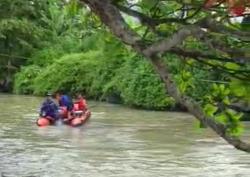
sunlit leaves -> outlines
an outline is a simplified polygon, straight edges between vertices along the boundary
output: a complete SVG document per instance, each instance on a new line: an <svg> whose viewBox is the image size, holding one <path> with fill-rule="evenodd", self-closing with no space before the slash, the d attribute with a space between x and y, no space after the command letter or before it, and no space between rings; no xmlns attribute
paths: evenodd
<svg viewBox="0 0 250 177"><path fill-rule="evenodd" d="M206 104L204 107L204 111L208 116L213 117L215 112L219 109L215 106L211 104Z"/></svg>
<svg viewBox="0 0 250 177"><path fill-rule="evenodd" d="M235 95L240 98L249 102L250 100L250 82L245 82L240 80L234 79L230 82L230 88L234 94Z"/></svg>
<svg viewBox="0 0 250 177"><path fill-rule="evenodd" d="M236 70L236 71L241 68L240 67L239 65L235 63L230 63L228 62L224 65L227 69L232 70Z"/></svg>
<svg viewBox="0 0 250 177"><path fill-rule="evenodd" d="M213 84L212 92L212 96L213 95L215 99L222 100L224 100L222 99L229 95L230 91L230 89L226 88L224 84Z"/></svg>
<svg viewBox="0 0 250 177"><path fill-rule="evenodd" d="M66 10L69 17L73 17L77 15L80 7L79 6L78 1L76 0L70 0L68 5L66 6L65 7Z"/></svg>
<svg viewBox="0 0 250 177"><path fill-rule="evenodd" d="M236 90L233 90L232 86L230 87L227 86L223 84L213 84L211 91L212 94L207 96L206 97L205 105L203 106L204 108L204 113L212 118L213 118L218 122L225 125L227 129L227 133L228 133L234 136L239 136L243 130L240 121L243 115L243 114L234 110L230 108L229 107L232 102L230 99L234 95ZM238 95L242 95L242 92L241 94Z"/></svg>
<svg viewBox="0 0 250 177"><path fill-rule="evenodd" d="M183 93L184 93L188 90L186 89L193 88L193 83L194 81L192 75L189 71L183 69L180 73L181 74L176 75L175 77L178 84L179 90Z"/></svg>
<svg viewBox="0 0 250 177"><path fill-rule="evenodd" d="M227 109L223 112L222 112L215 116L215 120L225 125L226 125L227 129L227 133L231 134L233 136L240 136L243 130L242 123L241 125L240 119L242 118L243 114L241 113L237 113L237 112L230 109Z"/></svg>
<svg viewBox="0 0 250 177"><path fill-rule="evenodd" d="M239 113L236 112L230 109L227 109L225 112L227 116L228 120L226 125L228 126L228 133L229 133L235 136L239 136L242 132L243 131L242 126L240 122L240 118L241 118L243 114Z"/></svg>

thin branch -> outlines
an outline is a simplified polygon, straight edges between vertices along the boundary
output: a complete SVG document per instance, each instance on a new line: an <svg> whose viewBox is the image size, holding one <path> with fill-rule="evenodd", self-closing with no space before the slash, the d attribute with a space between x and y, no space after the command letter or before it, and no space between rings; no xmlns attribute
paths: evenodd
<svg viewBox="0 0 250 177"><path fill-rule="evenodd" d="M124 12L140 19L142 23L148 25L149 28L153 28L160 23L165 22L163 23L177 22L185 22L185 21L190 18L188 16L185 20L179 19L171 19L173 18L165 19L157 19L149 17L139 12L120 5L116 5L120 10ZM204 41L203 39L203 42L208 43L208 41L210 40L212 45L216 49L218 49L230 55L237 63L241 62L244 63L248 63L250 60L250 59L246 57L244 52L242 50L238 49L234 49L230 48L227 46L222 44L222 42L214 40L216 39L207 37ZM207 19L200 22L199 21L200 24L204 23L203 21L206 21L212 23ZM201 9L202 7L201 7L195 12L198 13ZM145 34L147 34L148 30L146 30ZM203 37L205 37L204 34L205 34L203 31ZM158 44L163 46L163 43L160 44ZM166 52L169 49L165 49ZM152 31L154 32L155 30L153 29ZM164 40L167 42L168 42L168 40ZM197 34L193 33L194 34L197 36ZM237 34L240 32L236 32ZM239 34L243 34L245 33L241 33ZM206 39L209 39L209 40L207 40Z"/></svg>
<svg viewBox="0 0 250 177"><path fill-rule="evenodd" d="M172 48L169 52L170 52L174 54L180 55L184 57L188 57L193 59L201 63L206 66L209 66L221 72L223 72L231 75L231 76L241 80L249 80L249 76L250 70L240 70L230 69L223 66L223 63L220 64L222 65L215 65L211 63L207 62L210 60L213 60L221 62L228 62L232 63L233 61L232 59L224 58L220 58L210 54L205 54L198 51L188 51L180 48L174 47L176 48ZM239 73L242 76L244 75L245 77L238 76Z"/></svg>
<svg viewBox="0 0 250 177"><path fill-rule="evenodd" d="M222 34L226 34L233 37L237 38L243 41L247 41L250 42L250 32L241 31L237 31L229 28L223 25L222 24L215 21L210 18L206 18L198 23L198 24L200 27L209 29L210 31Z"/></svg>
<svg viewBox="0 0 250 177"><path fill-rule="evenodd" d="M185 50L181 48L175 47L171 49L170 48L170 52L171 52L178 55L185 56L183 57L197 58L197 57L206 59L218 61L223 62L235 62L232 59L228 58L222 58L217 56L204 51L203 52L192 50L193 51L189 50L185 49ZM236 62L237 64L242 65L242 63L238 63Z"/></svg>
<svg viewBox="0 0 250 177"><path fill-rule="evenodd" d="M0 56L11 58L17 58L24 59L28 59L30 58L22 56L12 55L1 53L0 53Z"/></svg>
<svg viewBox="0 0 250 177"><path fill-rule="evenodd" d="M155 18L157 13L157 10L159 9L156 8L160 1L161 0L158 0L152 8L151 11L153 11L153 13L152 17ZM145 39L151 28L154 32L155 31L154 27L147 26L147 29L146 29L144 34L143 34L142 38Z"/></svg>
<svg viewBox="0 0 250 177"><path fill-rule="evenodd" d="M176 18L152 18L142 13L132 9L126 7L118 4L115 4L116 7L123 12L129 15L139 19L141 22L143 24L151 26L156 26L160 24L167 23L179 23L184 25L188 24L185 20Z"/></svg>
<svg viewBox="0 0 250 177"><path fill-rule="evenodd" d="M196 35L198 35L199 34L201 30L198 28L194 26L186 26L186 27L181 29L175 33L169 38L153 43L153 44L143 51L144 54L148 56L158 54L162 54L167 51L168 51L172 48L180 44L188 37L195 34Z"/></svg>
<svg viewBox="0 0 250 177"><path fill-rule="evenodd" d="M201 37L200 38L201 42L202 41L210 47L211 49L218 50L229 55L236 63L241 63L243 64L250 63L250 58L246 56L246 52L240 48L233 48L231 47L221 40L215 39L217 38L210 35L206 34Z"/></svg>
<svg viewBox="0 0 250 177"><path fill-rule="evenodd" d="M193 14L189 16L184 19L186 21L193 18L194 17L200 13L203 7L204 6L200 6Z"/></svg>
<svg viewBox="0 0 250 177"><path fill-rule="evenodd" d="M249 75L250 74L246 75L240 72L239 70L240 75L236 75L238 74L238 71L236 70L231 70L222 66L218 65L215 65L199 58L198 57L196 58L192 58L199 62L204 64L204 65L212 67L212 68L218 70L216 71L224 72L230 75L235 78L239 79L240 80L248 81L250 80ZM242 75L245 75L245 77L242 77Z"/></svg>

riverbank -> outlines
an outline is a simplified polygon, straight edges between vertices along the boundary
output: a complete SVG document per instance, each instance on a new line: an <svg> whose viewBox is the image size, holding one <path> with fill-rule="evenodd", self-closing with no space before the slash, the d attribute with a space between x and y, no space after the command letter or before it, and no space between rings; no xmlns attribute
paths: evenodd
<svg viewBox="0 0 250 177"><path fill-rule="evenodd" d="M59 89L64 91L72 95L78 92L91 99L116 103L122 103L129 106L157 110L170 110L174 108L175 104L174 100L165 93L164 86L159 77L154 72L151 65L146 61L139 58L124 58L117 62L117 58L103 57L108 55L95 51L88 51L90 52L65 55L58 59L54 59L53 63L47 66L42 67L34 64L22 68L20 72L15 75L13 93L22 94L43 95L49 91L53 92ZM101 61L100 58L104 58Z"/></svg>
<svg viewBox="0 0 250 177"><path fill-rule="evenodd" d="M13 92L17 94L22 94L43 95L49 91L53 92L59 89L63 90L72 95L78 92L93 100L106 101L114 103L121 103L128 106L152 110L183 110L180 106L175 104L175 100L166 93L165 86L158 74L156 74L151 64L142 57L127 49L110 36L113 40L117 42L120 47L113 53L108 49L104 51L102 49L98 50L91 50L84 52L58 55L57 57L46 56L45 58L49 57L48 63L39 64L35 58L32 63L22 68L19 72L15 74L13 88ZM200 99L207 94L211 83L204 84L200 84L199 78L209 78L208 73L197 69L193 71L197 75L191 75L191 73L181 69L179 66L179 59L171 55L173 74L181 90L186 90L187 94L194 98ZM191 87L197 87L197 91L193 93ZM111 44L109 43L103 45L109 48ZM47 53L49 49L45 48L43 52Z"/></svg>

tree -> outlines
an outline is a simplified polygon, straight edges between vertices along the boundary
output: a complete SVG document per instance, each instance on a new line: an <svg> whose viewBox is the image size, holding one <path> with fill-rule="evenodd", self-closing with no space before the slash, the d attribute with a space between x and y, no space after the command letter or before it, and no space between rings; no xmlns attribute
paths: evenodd
<svg viewBox="0 0 250 177"><path fill-rule="evenodd" d="M215 8L204 9L204 0L184 0L186 1L156 0L130 1L124 0L79 0L84 3L90 7L90 8L110 30L116 36L121 39L123 43L130 46L136 51L147 59L152 64L164 83L168 94L173 97L176 101L182 105L199 120L211 128L221 137L236 148L243 151L250 152L250 145L239 138L239 121L241 114L229 107L233 100L247 97L247 93L242 91L235 93L230 85L236 85L236 89L242 88L244 84L249 86L249 67L250 55L249 50L250 32L243 31L236 25L231 23L227 10L223 5L219 5ZM168 54L177 55L181 61L186 62L193 67L201 67L205 70L213 70L210 72L225 73L224 80L228 81L229 85L221 84L214 84L211 90L211 94L205 97L199 102L187 95L185 89L179 89L172 75L168 60ZM140 21L142 30L138 31L130 26L124 17L124 13L129 16L133 16ZM246 3L245 6L250 5Z"/></svg>
<svg viewBox="0 0 250 177"><path fill-rule="evenodd" d="M43 33L43 29L37 23L41 17L41 12L46 10L47 3L44 1L35 1L27 0L29 1L7 0L2 0L0 4L0 48L0 63L1 67L0 70L0 81L3 81L0 85L0 90L5 90L10 91L12 80L12 75L16 72L20 65L24 64L30 56L33 49L37 47Z"/></svg>
<svg viewBox="0 0 250 177"><path fill-rule="evenodd" d="M72 1L66 5L66 1L52 0L28 0L24 1L14 0L2 0L0 4L0 90L5 91L11 91L13 76L20 67L30 62L33 54L38 50L46 47L45 45L49 43L58 43L60 37L64 35L69 35L69 30L71 35L69 38L74 35L74 27L81 24L80 20L76 21L76 15L78 8L76 1Z"/></svg>

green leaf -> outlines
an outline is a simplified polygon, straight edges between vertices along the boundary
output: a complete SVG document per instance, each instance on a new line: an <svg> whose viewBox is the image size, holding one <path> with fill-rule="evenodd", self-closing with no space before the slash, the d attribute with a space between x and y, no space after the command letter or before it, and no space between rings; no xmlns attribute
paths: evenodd
<svg viewBox="0 0 250 177"><path fill-rule="evenodd" d="M220 114L215 117L217 119L215 120L221 123L226 124L228 121L227 116L223 113Z"/></svg>
<svg viewBox="0 0 250 177"><path fill-rule="evenodd" d="M142 5L146 8L150 9L154 7L158 1L159 0L143 0L142 3Z"/></svg>
<svg viewBox="0 0 250 177"><path fill-rule="evenodd" d="M242 97L246 95L246 87L244 87L244 85L240 82L242 81L236 80L232 80L232 82L230 84L230 89L232 90L233 94L239 97Z"/></svg>
<svg viewBox="0 0 250 177"><path fill-rule="evenodd" d="M224 66L229 69L236 70L238 70L240 67L238 64L229 62L224 65Z"/></svg>
<svg viewBox="0 0 250 177"><path fill-rule="evenodd" d="M204 108L204 111L207 115L212 117L213 115L214 117L214 113L219 109L217 107L212 105L213 104L206 104Z"/></svg>
<svg viewBox="0 0 250 177"><path fill-rule="evenodd" d="M234 136L239 137L242 133L244 129L243 128L242 124L240 123L239 123L235 125L234 126L229 128L228 131L228 133L232 136Z"/></svg>
<svg viewBox="0 0 250 177"><path fill-rule="evenodd" d="M239 113L231 109L227 109L226 111L227 113L231 118L232 119L236 121L239 121L243 115L243 113Z"/></svg>
<svg viewBox="0 0 250 177"><path fill-rule="evenodd" d="M220 92L224 92L225 90L225 85L224 84L220 84L219 86L219 90Z"/></svg>
<svg viewBox="0 0 250 177"><path fill-rule="evenodd" d="M225 97L222 101L224 104L229 105L230 103L230 101L228 97Z"/></svg>

